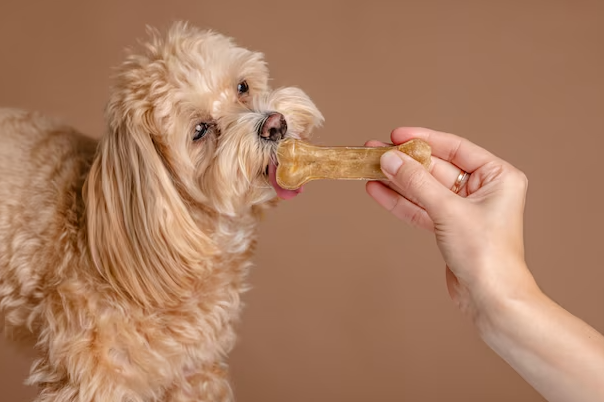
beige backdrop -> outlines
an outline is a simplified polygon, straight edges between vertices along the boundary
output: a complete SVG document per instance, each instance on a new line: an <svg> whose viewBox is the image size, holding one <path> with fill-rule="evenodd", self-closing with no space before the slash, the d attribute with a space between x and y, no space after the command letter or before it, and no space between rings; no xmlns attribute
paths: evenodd
<svg viewBox="0 0 604 402"><path fill-rule="evenodd" d="M235 36L240 44L266 53L276 85L299 85L311 95L326 117L326 124L314 138L323 145L359 145L371 138L386 140L394 126L427 126L464 135L523 169L531 180L525 221L529 265L546 293L599 330L604 331L604 270L601 257L604 224L601 157L604 141L604 3L596 1L399 1L395 2L309 1L220 2L198 1L21 1L11 5L5 0L0 5L0 105L37 109L66 119L94 137L103 133L102 111L106 100L109 70L122 59L122 50L144 34L144 24L162 27L179 18ZM537 401L543 400L485 346L449 302L444 282L444 268L431 235L411 229L393 219L364 193L364 185L356 182L314 182L303 195L270 214L262 228L262 238L251 280L254 288L247 296L239 344L231 360L237 400L253 402L400 401ZM32 354L0 341L0 398L1 402L30 401L35 391L22 386Z"/></svg>

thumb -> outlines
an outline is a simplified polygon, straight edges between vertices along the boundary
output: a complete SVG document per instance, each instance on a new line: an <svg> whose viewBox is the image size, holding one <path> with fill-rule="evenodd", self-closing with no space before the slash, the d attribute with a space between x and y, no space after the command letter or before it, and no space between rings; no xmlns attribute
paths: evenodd
<svg viewBox="0 0 604 402"><path fill-rule="evenodd" d="M386 176L400 191L401 195L429 212L435 208L442 207L453 194L439 182L418 162L408 155L397 150L392 150L383 154L380 161L382 171Z"/></svg>

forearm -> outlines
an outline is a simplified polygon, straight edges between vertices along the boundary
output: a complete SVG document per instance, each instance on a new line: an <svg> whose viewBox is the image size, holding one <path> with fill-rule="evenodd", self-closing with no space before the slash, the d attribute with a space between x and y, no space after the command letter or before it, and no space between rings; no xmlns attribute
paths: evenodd
<svg viewBox="0 0 604 402"><path fill-rule="evenodd" d="M483 340L527 381L550 402L576 401L589 402L604 402L604 337L594 329L559 306L538 290L528 296L500 301L485 314L477 324Z"/></svg>

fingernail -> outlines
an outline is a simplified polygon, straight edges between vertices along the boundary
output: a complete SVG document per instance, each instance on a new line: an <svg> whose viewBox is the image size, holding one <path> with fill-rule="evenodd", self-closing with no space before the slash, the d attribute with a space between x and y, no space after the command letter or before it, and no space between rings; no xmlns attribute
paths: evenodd
<svg viewBox="0 0 604 402"><path fill-rule="evenodd" d="M381 156L380 162L382 170L386 173L393 176L398 172L404 161L393 151L388 151Z"/></svg>

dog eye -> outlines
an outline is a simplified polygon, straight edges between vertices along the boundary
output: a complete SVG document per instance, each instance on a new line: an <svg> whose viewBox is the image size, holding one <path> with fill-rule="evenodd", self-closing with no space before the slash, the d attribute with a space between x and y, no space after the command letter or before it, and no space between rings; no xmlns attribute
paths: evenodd
<svg viewBox="0 0 604 402"><path fill-rule="evenodd" d="M242 82L238 84L237 88L239 96L245 94L249 92L249 87L246 81L242 81Z"/></svg>
<svg viewBox="0 0 604 402"><path fill-rule="evenodd" d="M200 140L202 138L207 134L209 127L210 126L206 123L198 123L195 127L195 131L194 135L193 140L194 141Z"/></svg>

